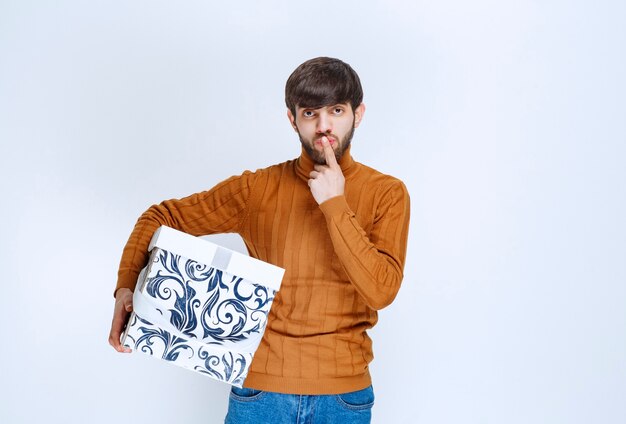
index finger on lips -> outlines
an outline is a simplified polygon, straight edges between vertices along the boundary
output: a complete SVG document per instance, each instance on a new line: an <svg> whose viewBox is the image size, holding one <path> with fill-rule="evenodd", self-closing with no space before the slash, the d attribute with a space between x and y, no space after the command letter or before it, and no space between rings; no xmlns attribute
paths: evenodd
<svg viewBox="0 0 626 424"><path fill-rule="evenodd" d="M323 137L322 140L322 144L324 151L326 162L326 164L330 167L334 167L338 166L334 151L331 146L329 141L327 137Z"/></svg>

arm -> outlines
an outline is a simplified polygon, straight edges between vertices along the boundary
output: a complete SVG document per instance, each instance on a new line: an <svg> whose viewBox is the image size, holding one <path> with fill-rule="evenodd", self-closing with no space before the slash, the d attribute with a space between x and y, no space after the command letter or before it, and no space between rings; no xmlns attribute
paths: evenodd
<svg viewBox="0 0 626 424"><path fill-rule="evenodd" d="M123 251L121 258L115 295L120 288L134 289L139 272L146 265L149 255L147 249L153 234L160 225L166 225L195 236L219 233L238 232L247 214L247 203L256 174L246 171L240 176L234 176L222 182L209 190L180 199L166 200L157 205L153 205L140 216Z"/></svg>
<svg viewBox="0 0 626 424"><path fill-rule="evenodd" d="M410 211L410 199L405 186L400 180L394 180L393 184L385 188L376 209L376 217L369 237L357 221L354 212L349 208L344 195L344 177L328 142L324 137L322 141L326 159L326 165L316 165L310 175L309 186L314 197L325 216L328 229L334 249L350 281L369 306L376 311L389 305L395 297L402 281L406 252Z"/></svg>
<svg viewBox="0 0 626 424"><path fill-rule="evenodd" d="M153 234L160 225L166 225L197 236L220 232L238 232L246 217L248 199L256 176L246 170L245 174L227 179L210 190L179 199L166 200L157 205L153 205L140 216L123 251L119 269L117 285L114 295L116 300L109 338L109 343L119 352L129 353L130 349L123 347L120 341L121 334L132 308L132 295L139 272L145 266L149 256L147 249Z"/></svg>
<svg viewBox="0 0 626 424"><path fill-rule="evenodd" d="M403 183L397 180L383 195L377 207L375 222L368 237L356 219L354 212L350 209L343 195L334 197L322 203L320 207L325 216L330 236L336 253L350 281L372 309L379 310L389 305L395 298L403 278L403 271L406 255L410 209L409 195Z"/></svg>

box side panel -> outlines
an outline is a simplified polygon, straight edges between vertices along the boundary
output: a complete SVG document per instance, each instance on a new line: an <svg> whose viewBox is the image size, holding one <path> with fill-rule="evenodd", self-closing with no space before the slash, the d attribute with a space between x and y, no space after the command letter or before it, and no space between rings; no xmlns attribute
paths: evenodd
<svg viewBox="0 0 626 424"><path fill-rule="evenodd" d="M197 372L223 382L241 387L247 375L252 358L252 354L234 352L214 346L204 344L196 340L179 337L168 332L156 326L135 314L133 321L129 323L130 327L126 341L126 345L132 349L169 362L175 365Z"/></svg>
<svg viewBox="0 0 626 424"><path fill-rule="evenodd" d="M276 292L263 286L254 284L236 276L161 249L155 249L155 255L142 293L152 305L156 313L144 316L152 322L188 338L201 340L206 343L221 345L230 349L255 350L261 339L267 323L267 316Z"/></svg>

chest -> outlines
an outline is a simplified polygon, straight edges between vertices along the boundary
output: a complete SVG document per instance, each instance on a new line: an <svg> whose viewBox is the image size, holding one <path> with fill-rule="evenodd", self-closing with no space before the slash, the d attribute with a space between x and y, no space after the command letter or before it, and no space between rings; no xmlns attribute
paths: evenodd
<svg viewBox="0 0 626 424"><path fill-rule="evenodd" d="M250 247L261 257L267 257L270 251L279 249L281 257L293 255L306 250L324 251L331 243L326 218L313 197L308 186L303 179L282 181L274 186L266 188L255 204L250 206L245 238ZM344 195L349 207L354 213L357 224L369 235L376 216L374 192L371 188L365 189L360 184L346 181Z"/></svg>

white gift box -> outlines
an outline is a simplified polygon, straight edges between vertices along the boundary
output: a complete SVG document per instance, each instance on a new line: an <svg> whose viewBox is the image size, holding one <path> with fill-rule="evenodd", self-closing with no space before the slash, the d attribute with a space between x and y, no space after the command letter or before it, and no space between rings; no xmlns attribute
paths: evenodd
<svg viewBox="0 0 626 424"><path fill-rule="evenodd" d="M166 226L161 226L154 234L148 249L151 253L149 262L139 275L133 298L133 310L121 339L123 345L137 351L146 353L238 387L242 387L253 356L260 342L267 323L267 316L276 293L279 289L284 272L281 268L225 248Z"/></svg>

